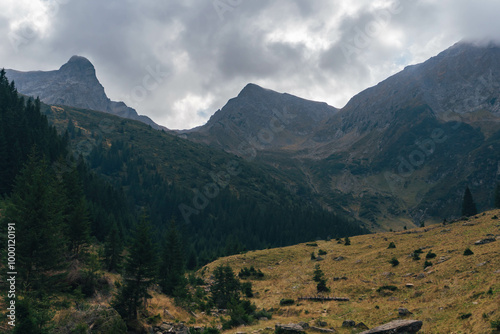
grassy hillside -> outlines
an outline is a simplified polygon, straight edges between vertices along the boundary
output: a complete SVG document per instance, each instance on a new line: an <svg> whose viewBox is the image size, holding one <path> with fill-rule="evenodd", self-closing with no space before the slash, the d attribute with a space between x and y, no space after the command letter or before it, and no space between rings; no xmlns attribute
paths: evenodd
<svg viewBox="0 0 500 334"><path fill-rule="evenodd" d="M248 328L239 328L233 332L252 332L261 328L274 327L275 323L286 323L304 321L312 323L318 320L325 321L341 333L351 333L351 329L341 329L342 322L348 319L364 323L371 328L398 318L398 308L403 307L414 313L407 318L424 321L421 333L491 333L491 321L500 321L500 241L478 246L474 245L477 240L484 239L489 235L500 236L500 220L492 218L500 216L500 210L487 212L467 221L460 221L443 226L442 224L400 232L384 233L352 237L350 247L335 240L304 244L283 248L250 252L221 259L207 266L205 277L209 277L214 268L221 264L229 264L237 273L241 268L253 266L265 273L265 279L252 281L258 297L251 299L260 308L275 308L273 319ZM325 302L297 301L299 297L316 295L316 283L312 280L314 268L318 263L325 275L331 296L350 298L350 302ZM318 255L319 249L327 252L323 261L311 261L311 251ZM433 265L424 271L424 263L429 250L436 254L436 258L428 259ZM295 299L293 306L280 306L280 300L285 298ZM410 254L418 248L423 250L419 260L413 260ZM385 290L377 291L381 286L396 286L396 291ZM389 262L394 256L401 263L394 268ZM465 248L470 248L474 254L470 256L463 256ZM387 249L391 241L397 246L393 249ZM333 278L347 277L335 282ZM345 259L336 262L340 256ZM458 319L470 315L467 319ZM405 286L413 283L413 287Z"/></svg>

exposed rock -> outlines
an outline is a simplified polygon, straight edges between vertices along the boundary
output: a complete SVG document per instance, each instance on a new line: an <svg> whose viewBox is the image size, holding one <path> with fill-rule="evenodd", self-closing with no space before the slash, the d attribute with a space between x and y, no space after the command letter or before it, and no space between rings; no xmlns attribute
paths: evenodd
<svg viewBox="0 0 500 334"><path fill-rule="evenodd" d="M449 260L451 258L447 257L440 257L440 258L436 263L436 264L440 264Z"/></svg>
<svg viewBox="0 0 500 334"><path fill-rule="evenodd" d="M310 327L308 323L306 322L299 322L298 324L304 329L308 329Z"/></svg>
<svg viewBox="0 0 500 334"><path fill-rule="evenodd" d="M275 330L278 332L290 333L293 334L304 333L304 328L298 324L295 324L291 323L289 324L276 324L275 326Z"/></svg>
<svg viewBox="0 0 500 334"><path fill-rule="evenodd" d="M159 326L152 328L156 332L155 333L159 332L163 334L188 334L189 332L189 328L185 325L182 323L177 324L164 322ZM201 326L201 330L205 329Z"/></svg>
<svg viewBox="0 0 500 334"><path fill-rule="evenodd" d="M324 333L336 333L336 330L334 329L321 328L312 326L311 325L310 330L317 332Z"/></svg>
<svg viewBox="0 0 500 334"><path fill-rule="evenodd" d="M405 286L408 288L414 288L414 284L410 283L407 283Z"/></svg>
<svg viewBox="0 0 500 334"><path fill-rule="evenodd" d="M413 314L413 313L408 310L409 309L403 308L399 308L398 311L398 315L402 317L407 316Z"/></svg>
<svg viewBox="0 0 500 334"><path fill-rule="evenodd" d="M355 327L356 325L355 321L351 320L345 320L344 322L343 320L342 327L347 328Z"/></svg>
<svg viewBox="0 0 500 334"><path fill-rule="evenodd" d="M369 329L368 326L367 326L362 322L359 323L354 327L358 330L367 330Z"/></svg>
<svg viewBox="0 0 500 334"><path fill-rule="evenodd" d="M426 274L424 273L420 273L422 274L418 274L416 277L416 279L422 279L426 277Z"/></svg>
<svg viewBox="0 0 500 334"><path fill-rule="evenodd" d="M423 324L422 321L414 320L396 320L391 322L361 333L362 334L414 334L419 332Z"/></svg>
<svg viewBox="0 0 500 334"><path fill-rule="evenodd" d="M488 238L480 240L479 240L475 242L475 245L482 245L494 242L496 241L496 238Z"/></svg>
<svg viewBox="0 0 500 334"><path fill-rule="evenodd" d="M323 327L329 326L327 325L329 324L325 321L319 320L316 322L318 326Z"/></svg>
<svg viewBox="0 0 500 334"><path fill-rule="evenodd" d="M345 260L345 258L341 256L338 257L333 260L336 261L341 261Z"/></svg>

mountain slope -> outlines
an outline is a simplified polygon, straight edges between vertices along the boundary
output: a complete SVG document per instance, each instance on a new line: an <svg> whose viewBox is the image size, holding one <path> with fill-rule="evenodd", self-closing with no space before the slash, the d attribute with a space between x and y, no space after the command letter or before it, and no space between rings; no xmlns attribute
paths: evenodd
<svg viewBox="0 0 500 334"><path fill-rule="evenodd" d="M95 110L113 114L122 117L137 120L149 125L156 129L166 129L153 122L149 117L138 115L134 109L128 107L122 102L115 102L110 100L106 95L103 87L97 79L94 67L90 61L83 57L78 56L74 56L58 70L45 72L41 71L27 72L21 72L10 69L6 70L7 76L9 80L14 81L19 92L26 95L40 98L42 102L53 105L65 105L80 108Z"/></svg>
<svg viewBox="0 0 500 334"><path fill-rule="evenodd" d="M368 232L353 219L344 217L343 212L326 210L313 201L311 193L306 191L298 193L293 182L288 175L269 166L250 162L215 148L185 140L164 131L157 131L137 121L123 119L100 112L74 108L54 106L45 106L44 112L60 132L68 131L71 142L71 147L75 154L84 156L94 171L104 177L119 189L123 189L130 204L139 214L142 208L147 210L160 239L170 220L174 219L188 241L192 252L204 262L226 254L233 254L245 249L254 249L287 245L318 237L351 235ZM310 226L310 219L315 221L314 226Z"/></svg>
<svg viewBox="0 0 500 334"><path fill-rule="evenodd" d="M240 95L215 114L207 124L188 133L188 138L203 141L243 156L258 152L258 160L293 175L294 179L308 186L318 196L317 200L326 207L346 209L375 229L395 227L413 223L418 224L427 220L436 221L460 215L461 198L466 185L470 186L480 209L491 208L493 188L498 178L498 163L500 156L500 47L494 44L480 45L469 43L460 43L421 64L412 66L353 97L343 109L319 114L327 117L314 117L312 112L322 107L301 99L302 105L293 104L301 118L294 124L295 118L280 131L272 133L270 144L255 137L265 126L272 114L267 110L291 108L287 101L275 99L276 93L250 86L260 94L246 94L244 89ZM262 120L267 115L266 121L259 123L253 120L255 114ZM295 131L295 125L302 126L305 131ZM236 144L244 148L235 151Z"/></svg>
<svg viewBox="0 0 500 334"><path fill-rule="evenodd" d="M351 328L342 327L343 321L352 320L372 328L396 319L415 319L423 321L422 333L491 333L491 323L500 320L499 304L500 288L498 277L500 273L499 222L500 209L479 215L467 221L461 220L450 224L390 233L382 233L353 237L349 247L338 241L320 241L283 248L255 251L220 259L208 265L200 273L208 279L218 265L230 265L236 273L245 267L252 267L265 273L262 279L252 281L255 298L251 299L259 308L273 309L273 319L250 326L236 329L231 332L247 332L260 331L277 323L288 324L303 321L314 327L321 321L327 323L326 328L334 328L339 334L358 332ZM350 298L347 302L324 301L318 302L297 299L318 295L313 279L316 264L320 266L331 292L319 295ZM319 250L326 252L322 261L311 260L311 251L318 255ZM494 238L495 234L497 240L489 244L477 245L475 241ZM405 316L398 316L398 308L407 308L412 314ZM282 299L294 299L290 306L279 305ZM419 260L414 260L412 254L419 248L422 252ZM468 247L475 253L469 257L463 255ZM395 257L400 263L393 267L390 262ZM395 243L395 248L387 249L391 242ZM433 266L423 265L427 261L431 262Z"/></svg>
<svg viewBox="0 0 500 334"><path fill-rule="evenodd" d="M231 100L220 110L215 113L205 125L188 131L181 132L187 137L193 140L205 142L237 154L251 147L257 150L296 150L316 145L310 139L317 125L334 115L339 110L324 103L309 101L287 94L283 94L262 88L254 84L248 84L237 97Z"/></svg>

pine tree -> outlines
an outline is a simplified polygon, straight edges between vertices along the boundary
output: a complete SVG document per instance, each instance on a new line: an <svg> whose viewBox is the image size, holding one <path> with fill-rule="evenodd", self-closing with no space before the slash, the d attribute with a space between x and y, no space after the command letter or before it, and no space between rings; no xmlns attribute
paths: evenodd
<svg viewBox="0 0 500 334"><path fill-rule="evenodd" d="M82 182L78 171L76 168L63 175L63 186L67 199L66 204L66 231L69 241L69 249L73 255L78 256L84 247L90 243L90 223L86 200L84 196Z"/></svg>
<svg viewBox="0 0 500 334"><path fill-rule="evenodd" d="M223 266L221 265L215 269L213 273L214 277L214 282L211 289L211 297L212 301L216 307L223 309L227 309L231 303L238 303L240 299L240 292L241 288L239 280L236 277L231 267L229 266Z"/></svg>
<svg viewBox="0 0 500 334"><path fill-rule="evenodd" d="M117 225L114 219L109 233L106 239L104 249L104 255L106 268L110 271L116 271L121 268L122 260L123 245Z"/></svg>
<svg viewBox="0 0 500 334"><path fill-rule="evenodd" d="M30 155L26 165L15 180L14 191L11 198L11 205L7 208L5 216L6 223L13 224L19 237L16 241L17 263L16 268L19 274L20 284L25 291L35 291L42 293L54 287L54 283L59 280L53 272L63 268L65 263L64 255L66 241L63 232L63 201L61 197L65 195L58 192L54 175L50 171L44 159L39 160L34 150Z"/></svg>
<svg viewBox="0 0 500 334"><path fill-rule="evenodd" d="M173 296L177 288L182 289L183 285L185 285L184 272L184 263L181 240L178 232L175 227L175 223L172 219L164 241L163 250L159 273L160 277L160 285L164 293L168 295Z"/></svg>
<svg viewBox="0 0 500 334"><path fill-rule="evenodd" d="M500 183L497 183L495 191L494 203L494 207L496 208L500 208Z"/></svg>
<svg viewBox="0 0 500 334"><path fill-rule="evenodd" d="M147 290L151 286L156 275L157 265L156 248L152 241L150 223L144 215L136 227L133 241L129 251L129 255L126 260L125 269L125 284L113 303L113 307L117 310L124 319L137 319L138 309L144 305L151 296L149 294Z"/></svg>
<svg viewBox="0 0 500 334"><path fill-rule="evenodd" d="M462 206L462 216L469 217L477 214L477 209L475 204L470 190L468 186L467 186L464 194Z"/></svg>

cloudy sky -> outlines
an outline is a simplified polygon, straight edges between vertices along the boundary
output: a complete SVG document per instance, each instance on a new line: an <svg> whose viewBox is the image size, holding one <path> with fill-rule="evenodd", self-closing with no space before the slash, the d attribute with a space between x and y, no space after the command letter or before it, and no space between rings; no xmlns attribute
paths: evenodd
<svg viewBox="0 0 500 334"><path fill-rule="evenodd" d="M250 82L267 88L313 100L324 101L336 107L343 107L352 96L402 69L407 65L422 62L463 39L489 39L500 36L500 0L212 0L0 0L0 34L4 37L0 52L0 67L22 70L56 70L73 55L85 56L94 64L98 77L112 100L122 100L159 123L172 129L182 129L204 124L212 114Z"/></svg>

